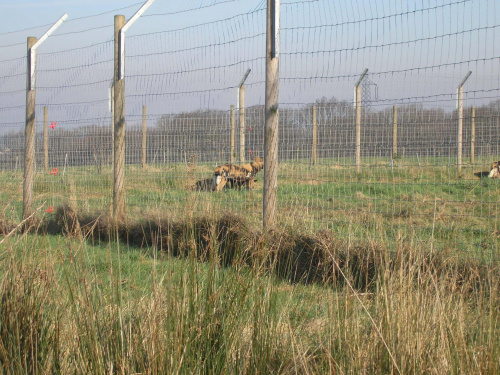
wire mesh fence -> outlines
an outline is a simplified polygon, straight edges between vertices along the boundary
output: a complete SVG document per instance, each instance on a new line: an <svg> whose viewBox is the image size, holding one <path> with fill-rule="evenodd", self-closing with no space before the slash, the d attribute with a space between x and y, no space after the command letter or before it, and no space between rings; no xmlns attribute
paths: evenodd
<svg viewBox="0 0 500 375"><path fill-rule="evenodd" d="M498 180L487 178L492 163L499 158L500 94L497 41L500 23L500 9L494 0L344 2L327 0L281 2L278 174L278 223L312 231L330 230L353 239L380 239L389 246L396 246L410 237L439 249L461 249L473 256L498 259ZM157 214L178 217L209 215L232 212L243 216L256 228L261 227L264 171L256 172L254 189L228 184L222 192L214 192L214 168L230 163L243 164L264 156L265 120L265 71L266 5L263 1L216 1L191 10L188 4L169 5L171 9L151 10L126 38L125 95L126 141L125 146L125 187L127 216L134 220ZM50 214L51 208L67 203L84 212L111 212L113 195L113 12L68 21L37 54L37 72L34 204ZM22 211L26 87L26 31L0 35L1 60L0 65L0 143L1 197L8 215L19 218ZM463 115L458 109L457 87L469 69L473 73L464 85ZM361 80L360 119L353 96L354 87L365 67L369 73ZM247 68L251 71L245 83L245 107L239 108L238 86ZM356 121L360 121L360 170L357 164ZM464 124L462 138L457 137L459 120ZM128 16L136 9L127 6L122 12ZM462 146L460 170L458 159L459 142ZM39 35L40 27L28 31ZM244 129L240 128L244 108Z"/></svg>

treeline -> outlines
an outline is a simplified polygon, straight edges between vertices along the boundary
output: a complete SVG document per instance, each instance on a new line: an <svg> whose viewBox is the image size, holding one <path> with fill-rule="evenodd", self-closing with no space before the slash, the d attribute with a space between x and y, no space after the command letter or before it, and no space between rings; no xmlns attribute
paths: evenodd
<svg viewBox="0 0 500 375"><path fill-rule="evenodd" d="M209 110L159 116L154 125L148 123L146 157L147 164L198 161L220 163L230 161L231 119L229 111ZM312 156L313 134L313 106L317 112L317 158L336 158L355 157L355 108L349 102L323 98L313 104L297 107L281 107L279 127L279 157L283 160L307 160ZM420 104L411 104L398 107L398 153L410 156L456 156L458 111L447 112L439 108L426 108ZM49 146L49 167L74 166L95 166L100 173L103 166L112 164L112 134L109 126L90 125L71 129L57 128L50 131ZM393 117L392 106L377 110L363 108L362 119L361 152L363 157L391 157L393 147ZM500 127L500 99L475 109L475 143L476 155L498 157L500 153L499 131ZM246 107L245 139L246 159L250 159L252 155L263 156L265 115L263 106ZM22 169L24 154L24 131L0 136L0 170ZM142 159L142 128L138 126L128 126L126 136L126 164L140 164ZM471 107L464 109L464 121L463 144L464 156L468 156L471 139ZM42 131L36 134L36 161L38 169L42 167L44 158ZM236 113L235 120L235 155L238 160L240 139L238 117Z"/></svg>

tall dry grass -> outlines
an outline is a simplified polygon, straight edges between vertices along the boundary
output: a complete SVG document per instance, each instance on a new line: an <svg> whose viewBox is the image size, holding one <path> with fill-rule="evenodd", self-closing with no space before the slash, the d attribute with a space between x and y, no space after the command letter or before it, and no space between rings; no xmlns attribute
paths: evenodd
<svg viewBox="0 0 500 375"><path fill-rule="evenodd" d="M16 233L5 239L0 250L0 367L3 374L33 373L120 374L292 373L377 374L496 374L500 372L500 270L494 263L483 264L418 247L409 237L401 241L393 251L370 239L356 243L347 242L324 232L312 236L285 230L268 235L251 232L242 220L235 217L203 218L182 222L156 220L114 227L104 218L84 218L67 209L60 209L51 222L41 224L31 233ZM58 233L66 236L48 236L44 232Z"/></svg>

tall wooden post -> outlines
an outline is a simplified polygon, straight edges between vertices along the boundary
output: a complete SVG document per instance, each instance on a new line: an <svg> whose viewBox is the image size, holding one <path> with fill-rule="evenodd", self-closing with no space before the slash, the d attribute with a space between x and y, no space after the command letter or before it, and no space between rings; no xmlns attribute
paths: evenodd
<svg viewBox="0 0 500 375"><path fill-rule="evenodd" d="M368 69L365 69L355 85L355 94L356 116L356 137L355 141L356 153L355 161L356 167L356 173L361 173L361 83L368 71Z"/></svg>
<svg viewBox="0 0 500 375"><path fill-rule="evenodd" d="M235 155L235 109L234 105L231 105L230 110L230 123L231 127L230 144L230 163L232 164L234 163Z"/></svg>
<svg viewBox="0 0 500 375"><path fill-rule="evenodd" d="M28 37L27 42L27 78L26 115L25 138L25 161L23 181L23 219L26 219L32 215L34 170L35 154L35 105L36 91L35 87L36 75L36 50L64 21L69 16L65 14L38 40L34 37Z"/></svg>
<svg viewBox="0 0 500 375"><path fill-rule="evenodd" d="M475 162L475 116L476 108L473 106L471 110L471 142L470 155L471 165L474 166Z"/></svg>
<svg viewBox="0 0 500 375"><path fill-rule="evenodd" d="M240 162L243 163L245 162L245 86L241 85L239 89L239 110L240 132Z"/></svg>
<svg viewBox="0 0 500 375"><path fill-rule="evenodd" d="M44 168L45 172L48 172L49 167L48 158L48 149L49 145L48 132L48 110L47 106L44 106L44 125L43 129L44 145Z"/></svg>
<svg viewBox="0 0 500 375"><path fill-rule="evenodd" d="M245 144L245 89L244 84L247 78L251 71L251 69L247 69L242 78L238 86L238 106L240 126L240 162L243 163L245 162L245 153L246 149Z"/></svg>
<svg viewBox="0 0 500 375"><path fill-rule="evenodd" d="M356 173L361 173L361 87L357 85L356 90L356 139L355 143L356 151L355 161L356 169Z"/></svg>
<svg viewBox="0 0 500 375"><path fill-rule="evenodd" d="M115 55L114 72L114 160L113 167L114 175L113 198L113 217L115 221L121 221L125 219L125 191L124 187L125 179L125 123L124 110L125 100L124 96L125 90L125 84L124 79L119 79L119 61L120 47L119 33L125 22L125 17L122 15L116 15L114 19L114 33L115 37L114 50Z"/></svg>
<svg viewBox="0 0 500 375"><path fill-rule="evenodd" d="M280 7L280 0L267 0L266 57L265 109L264 160L264 181L263 204L263 227L264 231L268 231L276 227L277 193L278 159L278 127L279 113L278 109L279 79L279 29Z"/></svg>
<svg viewBox="0 0 500 375"><path fill-rule="evenodd" d="M463 86L465 82L471 74L470 70L462 81L457 88L457 99L458 117L457 152L457 172L461 174L462 166L462 156L463 142L462 138L463 130Z"/></svg>
<svg viewBox="0 0 500 375"><path fill-rule="evenodd" d="M313 128L313 136L312 155L312 165L316 165L317 161L317 107L313 106L312 116Z"/></svg>
<svg viewBox="0 0 500 375"><path fill-rule="evenodd" d="M35 103L36 93L35 86L31 84L31 62L32 56L35 56L36 52L35 50L33 55L31 49L37 41L37 37L27 37L27 58L28 62L27 73L27 85L26 108L25 139L25 152L24 165L23 188L23 219L27 219L33 212L33 193L34 171L35 141Z"/></svg>
<svg viewBox="0 0 500 375"><path fill-rule="evenodd" d="M142 129L142 168L146 168L146 157L147 137L147 126L146 109L146 105L143 105Z"/></svg>
<svg viewBox="0 0 500 375"><path fill-rule="evenodd" d="M397 106L393 106L393 160L398 154L398 117Z"/></svg>
<svg viewBox="0 0 500 375"><path fill-rule="evenodd" d="M114 166L114 104L114 92L115 94L114 87L114 78L110 89L111 95L110 93L111 103L111 153L111 165Z"/></svg>
<svg viewBox="0 0 500 375"><path fill-rule="evenodd" d="M458 117L457 152L457 172L460 173L462 169L462 152L463 142L462 138L463 130L463 88L461 85L458 89Z"/></svg>

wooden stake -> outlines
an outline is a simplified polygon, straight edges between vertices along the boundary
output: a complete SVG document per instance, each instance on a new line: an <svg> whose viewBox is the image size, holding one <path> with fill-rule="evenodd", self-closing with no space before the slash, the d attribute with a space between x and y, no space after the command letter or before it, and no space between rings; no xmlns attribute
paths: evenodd
<svg viewBox="0 0 500 375"><path fill-rule="evenodd" d="M48 172L49 167L48 158L48 149L49 145L48 132L48 110L47 106L44 106L44 126L43 130L44 144L44 168L45 172Z"/></svg>
<svg viewBox="0 0 500 375"><path fill-rule="evenodd" d="M240 131L240 162L243 163L245 162L245 87L243 84L239 89L239 109Z"/></svg>
<svg viewBox="0 0 500 375"><path fill-rule="evenodd" d="M462 169L462 158L463 140L462 138L463 134L463 86L458 87L458 117L457 152L457 172L460 173Z"/></svg>
<svg viewBox="0 0 500 375"><path fill-rule="evenodd" d="M235 155L235 109L234 105L231 105L230 110L230 122L231 126L230 145L230 163L232 164L234 163Z"/></svg>
<svg viewBox="0 0 500 375"><path fill-rule="evenodd" d="M312 120L313 122L313 136L312 155L312 165L316 165L317 161L317 107L313 106Z"/></svg>
<svg viewBox="0 0 500 375"><path fill-rule="evenodd" d="M361 173L361 87L359 84L356 88L356 138L355 142L356 152L355 162L356 166L356 173Z"/></svg>
<svg viewBox="0 0 500 375"><path fill-rule="evenodd" d="M475 116L476 108L472 106L471 113L471 144L470 155L471 165L474 166L475 162Z"/></svg>
<svg viewBox="0 0 500 375"><path fill-rule="evenodd" d="M114 162L113 167L114 175L113 198L113 217L116 222L125 220L125 131L124 104L125 106L125 83L124 79L118 79L119 75L119 32L125 23L125 17L118 14L115 18L115 44L114 87Z"/></svg>
<svg viewBox="0 0 500 375"><path fill-rule="evenodd" d="M263 228L265 232L273 229L277 223L276 213L277 209L278 144L278 122L279 116L278 105L279 83L279 73L278 69L279 65L279 25L276 24L279 19L279 12L280 0L267 0L266 66L265 105L265 123L264 146L264 179L263 214Z"/></svg>
<svg viewBox="0 0 500 375"><path fill-rule="evenodd" d="M142 169L146 168L146 157L147 137L147 133L146 135L147 129L146 109L146 105L143 105L142 129Z"/></svg>
<svg viewBox="0 0 500 375"><path fill-rule="evenodd" d="M462 137L463 133L463 86L471 74L470 70L459 85L457 89L457 97L458 119L457 154L457 173L461 174L462 166L462 161L463 139Z"/></svg>
<svg viewBox="0 0 500 375"><path fill-rule="evenodd" d="M356 150L356 158L355 162L356 166L356 173L361 173L361 83L368 71L368 69L365 69L358 80L355 85L355 94L356 116L356 138L355 142Z"/></svg>
<svg viewBox="0 0 500 375"><path fill-rule="evenodd" d="M398 116L397 107L393 105L393 160L398 154Z"/></svg>
<svg viewBox="0 0 500 375"><path fill-rule="evenodd" d="M27 77L26 115L25 134L25 152L24 165L23 188L23 219L26 220L32 216L33 210L33 193L34 171L35 141L35 103L36 93L35 86L33 86L31 91L29 87L31 78L31 67L30 60L32 55L31 52L31 48L37 41L37 37L27 37L27 54L28 58Z"/></svg>

